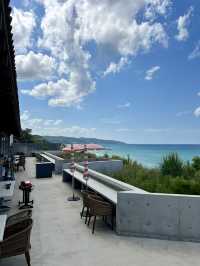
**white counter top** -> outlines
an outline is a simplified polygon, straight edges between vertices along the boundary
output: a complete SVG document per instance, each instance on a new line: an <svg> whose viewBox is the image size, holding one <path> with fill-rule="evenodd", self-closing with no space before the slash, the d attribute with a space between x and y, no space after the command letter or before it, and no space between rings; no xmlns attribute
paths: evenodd
<svg viewBox="0 0 200 266"><path fill-rule="evenodd" d="M15 184L15 181L1 181L0 184L0 198L11 198L13 196ZM12 184L11 185L9 189L6 189L6 184L10 184L8 183Z"/></svg>
<svg viewBox="0 0 200 266"><path fill-rule="evenodd" d="M117 204L117 193L118 191L113 189L98 181L90 177L87 183L88 187L97 192L103 196L108 199L115 204ZM75 179L79 180L81 183L86 184L86 182L83 177L83 173L78 172L80 171L75 171L74 174ZM72 175L71 171L67 169L63 170L65 171L69 174Z"/></svg>
<svg viewBox="0 0 200 266"><path fill-rule="evenodd" d="M6 222L7 216L6 214L2 214L4 215L0 215L0 241L4 240L3 239Z"/></svg>

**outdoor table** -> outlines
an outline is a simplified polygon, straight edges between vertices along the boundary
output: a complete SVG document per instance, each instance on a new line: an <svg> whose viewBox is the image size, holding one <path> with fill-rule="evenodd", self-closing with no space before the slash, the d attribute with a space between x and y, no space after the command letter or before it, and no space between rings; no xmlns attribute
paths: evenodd
<svg viewBox="0 0 200 266"><path fill-rule="evenodd" d="M6 224L7 215L5 214L1 215L0 216L0 241L2 241L3 240L4 232Z"/></svg>
<svg viewBox="0 0 200 266"><path fill-rule="evenodd" d="M18 164L19 166L20 156L19 155L15 155L14 158L13 163L16 170L17 170Z"/></svg>
<svg viewBox="0 0 200 266"><path fill-rule="evenodd" d="M3 204L5 200L10 200L12 198L14 191L15 181L1 181L0 184L0 212L4 212L9 210L10 207L6 206ZM6 185L7 185L10 184L10 188L8 189L7 190Z"/></svg>
<svg viewBox="0 0 200 266"><path fill-rule="evenodd" d="M1 181L0 184L0 198L9 199L13 196L15 184L15 181ZM11 184L9 189L6 189L6 185L9 184Z"/></svg>
<svg viewBox="0 0 200 266"><path fill-rule="evenodd" d="M107 185L106 185L99 181L93 178L90 178L87 182L87 187L98 193L107 199L112 203L115 205L117 205L117 195L118 191L114 189L113 189ZM73 177L71 178L74 178L83 184L86 185L86 181L83 177L83 173L79 172L80 171L75 171ZM63 170L70 175L72 176L72 174L70 170L68 169Z"/></svg>

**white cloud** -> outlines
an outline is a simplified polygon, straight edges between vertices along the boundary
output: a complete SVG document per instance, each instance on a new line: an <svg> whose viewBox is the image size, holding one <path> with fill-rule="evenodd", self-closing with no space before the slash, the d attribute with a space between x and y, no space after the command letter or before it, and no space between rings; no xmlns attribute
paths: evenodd
<svg viewBox="0 0 200 266"><path fill-rule="evenodd" d="M156 72L160 70L160 66L155 66L146 71L145 79L148 80L152 80Z"/></svg>
<svg viewBox="0 0 200 266"><path fill-rule="evenodd" d="M126 0L126 4L121 0L112 1L108 0L104 0L100 1L96 0L72 0L66 1L62 0L36 0L41 4L44 9L44 14L41 20L41 33L39 39L36 41L38 49L43 49L48 50L48 57L56 60L57 66L56 72L58 76L48 82L39 84L30 90L23 90L22 92L38 98L42 97L48 99L49 106L63 106L67 107L74 106L78 107L85 97L96 89L96 85L93 77L91 73L90 62L91 55L86 48L86 44L91 41L104 48L109 46L117 56L121 58L118 63L114 63L111 59L104 74L117 73L128 63L128 59L136 56L140 53L148 52L154 44L159 44L165 47L168 45L168 37L161 22L146 18L139 21L137 15L147 13L162 16L166 14L169 6L170 0ZM28 69L24 68L20 72L30 79L33 73L40 78L50 75L51 64L47 64L46 69L42 63L43 73L33 72L32 66ZM35 25L34 13L30 11L33 20L30 24L26 40L31 38L31 34ZM26 11L19 11L24 15ZM24 41L26 49L28 44ZM22 32L21 27L19 36Z"/></svg>
<svg viewBox="0 0 200 266"><path fill-rule="evenodd" d="M189 35L188 29L187 28L189 25L191 16L193 12L194 8L192 6L188 9L187 13L182 16L179 17L177 21L177 26L178 34L174 37L179 41L186 41L188 39Z"/></svg>
<svg viewBox="0 0 200 266"><path fill-rule="evenodd" d="M21 114L20 119L21 117L21 121L27 121L29 119L30 115L30 113L26 110Z"/></svg>
<svg viewBox="0 0 200 266"><path fill-rule="evenodd" d="M129 63L128 59L125 57L121 57L118 63L111 62L105 71L104 70L103 76L105 76L112 73L115 74L115 73L119 73L125 66L126 65Z"/></svg>
<svg viewBox="0 0 200 266"><path fill-rule="evenodd" d="M49 126L53 124L54 120L50 120L52 119L48 120L45 120L43 124L45 125L43 126Z"/></svg>
<svg viewBox="0 0 200 266"><path fill-rule="evenodd" d="M62 120L58 119L60 120L55 120L54 123L55 126L60 125L62 122Z"/></svg>
<svg viewBox="0 0 200 266"><path fill-rule="evenodd" d="M145 13L146 18L153 20L155 19L157 15L166 15L167 11L171 8L172 4L172 1L170 0L147 0L147 7Z"/></svg>
<svg viewBox="0 0 200 266"><path fill-rule="evenodd" d="M199 58L200 56L200 42L199 40L195 47L193 51L189 54L188 59L191 60L197 58Z"/></svg>
<svg viewBox="0 0 200 266"><path fill-rule="evenodd" d="M18 9L14 7L13 9L12 18L12 22L14 38L14 42L15 48L17 51L18 52L23 52L25 51L32 46L32 34L34 29L36 25L36 20L35 15L33 11L23 11L22 9Z"/></svg>
<svg viewBox="0 0 200 266"><path fill-rule="evenodd" d="M90 77L79 74L75 72L70 72L70 75L69 80L63 79L58 80L57 82L53 82L51 81L47 83L42 83L36 86L31 90L21 90L22 94L27 94L37 98L49 98L48 103L51 106L58 106L67 107L75 105L77 106L78 105L83 101L84 97L95 90L95 83L91 81Z"/></svg>
<svg viewBox="0 0 200 266"><path fill-rule="evenodd" d="M65 136L73 136L82 137L86 136L90 137L94 135L96 128L86 128L78 126L65 127L63 121L59 119L55 120L51 119L36 118L31 116L30 112L26 110L21 114L22 124L22 128L31 128L33 133L36 134L44 135Z"/></svg>
<svg viewBox="0 0 200 266"><path fill-rule="evenodd" d="M130 102L126 102L126 103L118 105L117 107L120 109L128 108L132 105L131 104Z"/></svg>
<svg viewBox="0 0 200 266"><path fill-rule="evenodd" d="M51 119L47 120L43 120L43 125L46 126L55 126L60 125L63 121L59 119L58 120L54 120Z"/></svg>
<svg viewBox="0 0 200 266"><path fill-rule="evenodd" d="M63 121L60 119L55 120L51 119L34 118L32 117L30 112L27 110L26 110L22 112L20 117L23 124L25 123L27 127L28 126L42 125L47 126L53 125L55 126L60 125Z"/></svg>
<svg viewBox="0 0 200 266"><path fill-rule="evenodd" d="M26 120L26 125L27 123L28 127L32 129L37 128L43 127L44 120L40 118L31 118L33 119L30 118L27 122Z"/></svg>
<svg viewBox="0 0 200 266"><path fill-rule="evenodd" d="M32 50L25 55L17 55L16 58L16 66L17 70L18 78L22 80L40 80L49 79L52 75L56 67L55 59L45 54L39 53L34 53Z"/></svg>
<svg viewBox="0 0 200 266"><path fill-rule="evenodd" d="M149 23L147 20L140 23L136 22L136 17L139 12L144 9L146 5L146 1L142 0L135 0L137 1L127 0L125 5L123 1L109 1L105 0L101 1L87 0L78 2L77 6L77 11L80 27L78 35L85 42L93 40L98 44L109 45L113 47L117 52L123 56L132 55L136 55L140 51L148 51L154 43L160 43L165 46L167 46L167 37L163 27L160 23ZM153 2L149 1L149 5Z"/></svg>
<svg viewBox="0 0 200 266"><path fill-rule="evenodd" d="M96 89L96 83L92 78L89 69L89 64L90 54L84 50L80 40L76 37L78 28L77 22L76 20L77 16L73 1L61 2L63 1L56 1L46 0L41 2L44 6L45 10L45 14L41 22L42 36L38 41L38 46L47 49L51 52L52 56L56 58L59 63L58 72L60 78L55 82L42 83L34 87L31 91L27 92L30 95L36 97L50 97L47 103L51 106L56 106L67 107L74 106L78 107L85 97Z"/></svg>
<svg viewBox="0 0 200 266"><path fill-rule="evenodd" d="M85 137L89 137L94 136L95 131L96 133L96 128L86 128L78 126L72 126L70 127L65 127L61 128L59 133L60 133L65 136L70 136ZM55 132L56 135L59 135L57 131L57 133Z"/></svg>
<svg viewBox="0 0 200 266"><path fill-rule="evenodd" d="M194 114L196 117L200 117L200 107L199 107L195 109Z"/></svg>

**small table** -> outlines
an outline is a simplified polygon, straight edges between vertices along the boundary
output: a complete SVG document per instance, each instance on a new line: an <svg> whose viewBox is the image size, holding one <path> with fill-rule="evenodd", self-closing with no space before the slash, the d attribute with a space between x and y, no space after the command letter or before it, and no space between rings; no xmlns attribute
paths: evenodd
<svg viewBox="0 0 200 266"><path fill-rule="evenodd" d="M6 214L2 214L4 215L0 215L0 241L2 241L3 240L4 232L6 224L7 216Z"/></svg>
<svg viewBox="0 0 200 266"><path fill-rule="evenodd" d="M15 181L1 181L0 184L0 198L9 199L13 196L15 184ZM6 184L11 184L9 189L6 189Z"/></svg>
<svg viewBox="0 0 200 266"><path fill-rule="evenodd" d="M16 181L1 181L0 184L0 211L3 212L8 211L10 207L2 205L4 204L2 203L6 200L10 200L12 197L14 192L15 182ZM8 190L6 187L7 184L10 184L10 188Z"/></svg>

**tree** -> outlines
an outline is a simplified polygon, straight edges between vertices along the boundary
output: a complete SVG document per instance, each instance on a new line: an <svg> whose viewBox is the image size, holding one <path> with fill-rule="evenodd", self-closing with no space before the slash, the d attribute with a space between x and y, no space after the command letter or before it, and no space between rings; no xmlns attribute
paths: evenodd
<svg viewBox="0 0 200 266"><path fill-rule="evenodd" d="M199 156L195 156L192 160L192 166L195 170L199 171L200 169L200 157Z"/></svg>
<svg viewBox="0 0 200 266"><path fill-rule="evenodd" d="M27 128L23 130L22 130L20 138L19 137L20 142L31 143L35 142L34 141L33 135L30 133L32 133L32 129Z"/></svg>
<svg viewBox="0 0 200 266"><path fill-rule="evenodd" d="M168 175L175 176L173 177L182 176L183 172L183 162L177 153L172 153L168 155L163 157L163 159L161 163L160 169L163 176Z"/></svg>

